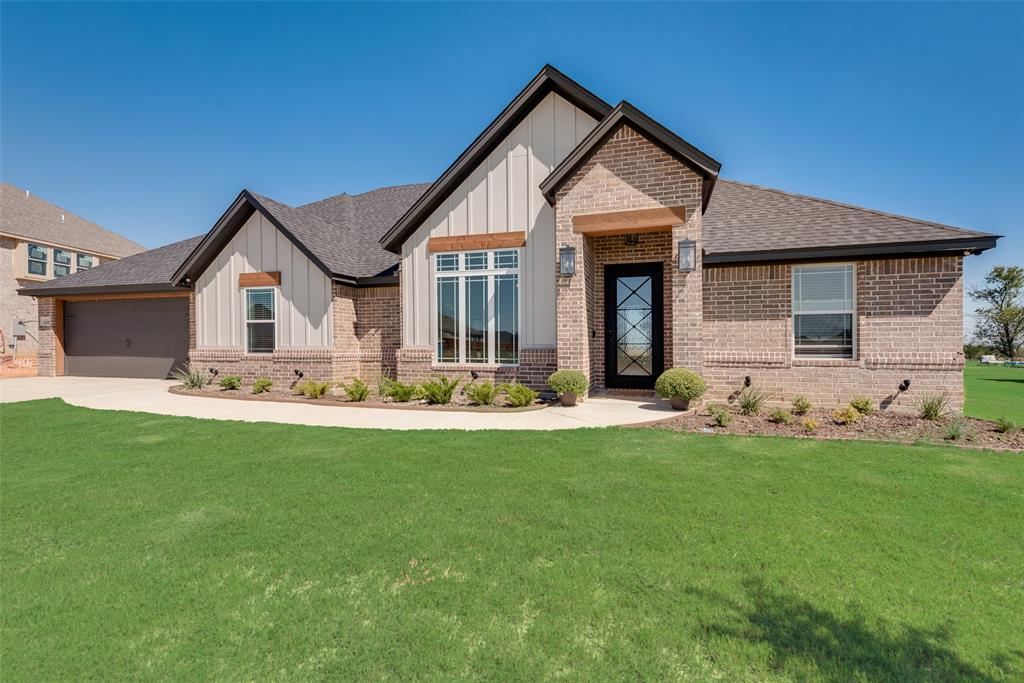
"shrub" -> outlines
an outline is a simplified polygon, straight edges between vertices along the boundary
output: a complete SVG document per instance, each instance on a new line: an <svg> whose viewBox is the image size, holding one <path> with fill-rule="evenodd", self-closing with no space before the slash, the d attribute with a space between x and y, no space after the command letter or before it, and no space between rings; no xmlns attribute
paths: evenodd
<svg viewBox="0 0 1024 683"><path fill-rule="evenodd" d="M969 426L966 421L960 418L957 418L946 425L944 437L947 440L959 440L965 438L968 434L970 430Z"/></svg>
<svg viewBox="0 0 1024 683"><path fill-rule="evenodd" d="M180 382L186 389L201 389L211 382L211 377L206 373L194 367L189 362L183 367L173 372L172 376Z"/></svg>
<svg viewBox="0 0 1024 683"><path fill-rule="evenodd" d="M505 390L506 398L510 406L515 407L525 407L533 404L538 399L539 393L522 384L516 383L517 384L505 385Z"/></svg>
<svg viewBox="0 0 1024 683"><path fill-rule="evenodd" d="M655 391L664 398L675 398L687 401L696 400L704 394L707 388L706 384L699 374L691 370L683 368L672 368L662 373L657 379L655 385Z"/></svg>
<svg viewBox="0 0 1024 683"><path fill-rule="evenodd" d="M348 399L353 402L360 402L365 401L369 394L369 386L364 382L358 378L352 378L352 382L346 385L340 381L337 386L342 389Z"/></svg>
<svg viewBox="0 0 1024 683"><path fill-rule="evenodd" d="M414 384L406 384L396 381L390 381L388 386L386 395L396 402L407 402L416 398L419 392L419 387Z"/></svg>
<svg viewBox="0 0 1024 683"><path fill-rule="evenodd" d="M857 422L861 418L861 413L851 405L849 405L843 408L838 408L833 411L832 416L834 423L841 425L849 425Z"/></svg>
<svg viewBox="0 0 1024 683"><path fill-rule="evenodd" d="M449 380L446 376L442 376L436 379L423 382L420 386L420 391L424 399L430 404L445 405L451 402L455 389L459 385L459 380Z"/></svg>
<svg viewBox="0 0 1024 683"><path fill-rule="evenodd" d="M995 428L997 432L1004 433L1011 433L1017 430L1017 425L1011 420L1005 417L998 417L995 423Z"/></svg>
<svg viewBox="0 0 1024 683"><path fill-rule="evenodd" d="M222 389L229 390L237 390L241 388L242 378L236 375L227 375L219 380L219 385Z"/></svg>
<svg viewBox="0 0 1024 683"><path fill-rule="evenodd" d="M560 395L566 393L571 393L581 396L585 393L588 387L588 380L586 375L580 371L572 370L558 370L550 375L548 379L548 384L553 391Z"/></svg>
<svg viewBox="0 0 1024 683"><path fill-rule="evenodd" d="M708 407L708 412L712 418L719 427L727 427L731 422L733 418L731 413L726 406L714 404Z"/></svg>
<svg viewBox="0 0 1024 683"><path fill-rule="evenodd" d="M273 383L269 378L261 377L254 381L251 393L258 394L270 391Z"/></svg>
<svg viewBox="0 0 1024 683"><path fill-rule="evenodd" d="M806 433L810 434L815 432L819 426L819 422L812 418L804 418L802 421L802 425Z"/></svg>
<svg viewBox="0 0 1024 683"><path fill-rule="evenodd" d="M324 397L331 387L330 383L324 382L320 382L313 380L306 380L295 385L294 392L311 399L316 399Z"/></svg>
<svg viewBox="0 0 1024 683"><path fill-rule="evenodd" d="M850 402L850 406L851 406L860 413L865 415L874 412L876 407L873 401L869 397L859 396L853 398Z"/></svg>
<svg viewBox="0 0 1024 683"><path fill-rule="evenodd" d="M469 397L470 401L478 405L485 406L492 406L504 388L500 385L496 386L490 381L484 381L480 383L472 382L464 387L464 393Z"/></svg>
<svg viewBox="0 0 1024 683"><path fill-rule="evenodd" d="M395 381L385 375L382 375L377 379L376 386L378 396L382 398L390 396L391 387Z"/></svg>
<svg viewBox="0 0 1024 683"><path fill-rule="evenodd" d="M920 403L920 416L925 419L932 420L937 420L945 413L948 405L948 398L942 394L931 394L923 396Z"/></svg>
<svg viewBox="0 0 1024 683"><path fill-rule="evenodd" d="M804 415L808 413L812 410L813 406L811 402L806 397L799 395L792 400L792 413L795 415Z"/></svg>
<svg viewBox="0 0 1024 683"><path fill-rule="evenodd" d="M771 411L768 417L768 421L778 424L789 425L793 423L793 415L788 411L781 408L776 408Z"/></svg>
<svg viewBox="0 0 1024 683"><path fill-rule="evenodd" d="M759 413L769 398L767 393L757 389L747 388L739 395L738 402L742 414L747 415L755 415Z"/></svg>

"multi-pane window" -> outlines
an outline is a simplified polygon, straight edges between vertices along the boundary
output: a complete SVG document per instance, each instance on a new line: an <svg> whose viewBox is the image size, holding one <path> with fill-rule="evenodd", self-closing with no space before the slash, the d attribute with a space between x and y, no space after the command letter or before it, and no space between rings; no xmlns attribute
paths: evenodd
<svg viewBox="0 0 1024 683"><path fill-rule="evenodd" d="M28 272L33 275L45 276L47 273L47 247L30 243L28 246Z"/></svg>
<svg viewBox="0 0 1024 683"><path fill-rule="evenodd" d="M245 309L246 349L247 353L270 353L275 350L276 322L275 290L271 288L253 288L245 290Z"/></svg>
<svg viewBox="0 0 1024 683"><path fill-rule="evenodd" d="M78 253L76 256L76 266L79 271L93 268L96 264L96 257L88 254Z"/></svg>
<svg viewBox="0 0 1024 683"><path fill-rule="evenodd" d="M443 363L518 364L519 332L518 249L435 254L436 328L436 347L437 361Z"/></svg>
<svg viewBox="0 0 1024 683"><path fill-rule="evenodd" d="M72 258L71 252L62 249L54 248L52 252L53 254L53 273L54 277L60 277L70 274Z"/></svg>
<svg viewBox="0 0 1024 683"><path fill-rule="evenodd" d="M793 267L793 308L794 352L797 357L853 358L855 329L854 271L852 265Z"/></svg>

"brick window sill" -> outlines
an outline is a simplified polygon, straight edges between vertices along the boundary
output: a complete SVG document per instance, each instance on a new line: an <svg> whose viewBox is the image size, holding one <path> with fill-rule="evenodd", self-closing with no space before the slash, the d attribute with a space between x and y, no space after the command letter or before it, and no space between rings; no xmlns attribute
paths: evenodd
<svg viewBox="0 0 1024 683"><path fill-rule="evenodd" d="M860 367L860 361L856 359L812 358L794 358L792 362L793 367Z"/></svg>

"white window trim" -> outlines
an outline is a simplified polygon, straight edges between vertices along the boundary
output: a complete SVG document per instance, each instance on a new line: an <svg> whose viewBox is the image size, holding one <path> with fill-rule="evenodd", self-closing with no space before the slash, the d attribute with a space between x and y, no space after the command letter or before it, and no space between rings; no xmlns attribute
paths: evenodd
<svg viewBox="0 0 1024 683"><path fill-rule="evenodd" d="M277 317L278 305L278 287L258 286L256 287L247 287L242 289L242 293L244 352L247 355L262 356L270 356L278 349L278 321ZM273 323L274 327L274 349L269 352L261 352L249 351L248 337L249 333L248 323ZM268 290L272 292L273 320L251 320L248 316L248 291L263 291Z"/></svg>
<svg viewBox="0 0 1024 683"><path fill-rule="evenodd" d="M790 283L791 297L789 343L792 361L813 361L817 360L826 361L843 360L850 361L859 359L859 330L857 279L857 262L823 262L819 263L803 263L791 266ZM838 310L816 311L807 315L846 314L852 315L852 353L851 357L827 355L801 355L797 353L796 342L795 317L804 314L796 312L795 275L797 270L802 268L843 267L852 267L852 310Z"/></svg>
<svg viewBox="0 0 1024 683"><path fill-rule="evenodd" d="M431 331L432 363L441 366L505 367L518 367L522 350L523 328L523 309L522 282L523 250L519 248L501 248L497 249L477 249L428 253L431 282L429 302ZM499 363L496 359L496 308L494 304L495 286L494 276L517 275L517 363ZM486 362L470 361L467 357L468 342L464 325L466 310L465 278L473 276L489 276L487 280L488 311L487 338L488 357ZM442 361L438 356L438 279L457 278L458 338L458 361ZM486 252L488 269L465 269L462 254ZM517 268L494 268L495 252L515 251L517 255ZM456 270L437 271L437 256L457 254L459 266Z"/></svg>

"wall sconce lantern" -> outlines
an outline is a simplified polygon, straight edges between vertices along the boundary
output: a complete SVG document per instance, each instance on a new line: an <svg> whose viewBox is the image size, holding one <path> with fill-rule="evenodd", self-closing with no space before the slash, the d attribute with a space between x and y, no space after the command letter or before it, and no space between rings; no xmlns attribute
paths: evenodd
<svg viewBox="0 0 1024 683"><path fill-rule="evenodd" d="M562 276L573 276L575 273L575 259L576 251L575 247L566 245L559 248L559 274Z"/></svg>
<svg viewBox="0 0 1024 683"><path fill-rule="evenodd" d="M690 272L695 269L696 257L696 242L692 240L680 240L678 243L678 256L677 269L682 272Z"/></svg>

